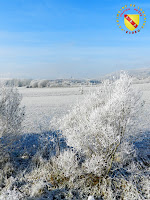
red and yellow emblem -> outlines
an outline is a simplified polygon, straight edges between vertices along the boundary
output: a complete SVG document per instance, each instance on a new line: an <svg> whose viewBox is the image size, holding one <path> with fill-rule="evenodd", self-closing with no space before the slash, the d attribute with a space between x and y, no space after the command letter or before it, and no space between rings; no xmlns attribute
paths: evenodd
<svg viewBox="0 0 150 200"><path fill-rule="evenodd" d="M124 6L118 11L116 20L117 24L120 29L121 30L128 34L134 34L139 32L145 27L146 21L146 15L144 10L138 6L137 6L134 4L129 4L131 5L126 5Z"/></svg>
<svg viewBox="0 0 150 200"><path fill-rule="evenodd" d="M124 22L126 27L131 31L133 31L138 27L140 18L139 14L125 14L124 17Z"/></svg>

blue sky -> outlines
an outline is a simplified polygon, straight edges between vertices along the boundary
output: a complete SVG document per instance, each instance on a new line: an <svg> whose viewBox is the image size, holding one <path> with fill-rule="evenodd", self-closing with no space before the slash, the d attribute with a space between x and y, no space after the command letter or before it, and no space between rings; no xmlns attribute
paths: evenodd
<svg viewBox="0 0 150 200"><path fill-rule="evenodd" d="M30 78L47 78L51 79L58 78L68 78L72 77L77 78L97 78L104 74L120 70L126 70L140 68L150 68L150 58L149 54L150 50L150 2L147 0L139 1L117 0L106 0L104 1L98 0L16 0L0 0L0 74L7 76ZM128 5L131 3L135 3L144 9L147 15L147 22L145 27L139 34L133 35L128 35L122 32L119 29L116 23L116 15L119 9L126 4Z"/></svg>

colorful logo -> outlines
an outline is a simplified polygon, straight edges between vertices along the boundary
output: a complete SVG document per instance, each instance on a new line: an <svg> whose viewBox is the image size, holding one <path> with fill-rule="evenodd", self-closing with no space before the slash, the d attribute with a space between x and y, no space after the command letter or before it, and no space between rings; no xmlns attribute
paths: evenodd
<svg viewBox="0 0 150 200"><path fill-rule="evenodd" d="M137 8L135 4L130 4L130 6L125 5L118 11L116 20L117 24L121 30L128 34L134 34L139 32L145 27L146 21L146 15L143 9L138 6Z"/></svg>

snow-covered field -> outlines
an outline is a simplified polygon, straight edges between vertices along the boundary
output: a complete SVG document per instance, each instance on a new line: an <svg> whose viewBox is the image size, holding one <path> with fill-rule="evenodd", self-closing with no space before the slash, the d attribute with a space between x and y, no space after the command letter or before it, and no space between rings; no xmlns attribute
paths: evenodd
<svg viewBox="0 0 150 200"><path fill-rule="evenodd" d="M78 101L82 100L84 98L84 94L94 90L96 88L94 87L84 87L83 89L83 94L81 94L81 88L77 87L73 87L75 88L19 88L19 92L22 94L23 98L22 103L26 108L26 117L24 121L24 128L23 132L25 133L42 132L40 131L45 129L45 130L50 128L50 121L51 121L53 117L55 117L59 118L66 114L69 109ZM134 85L134 87L141 90L143 94L143 99L145 102L145 108L146 110L150 110L150 83L145 83L147 84L138 84Z"/></svg>
<svg viewBox="0 0 150 200"><path fill-rule="evenodd" d="M40 125L42 129L49 129L51 119L54 117L58 117L59 118L65 114L66 114L69 109L78 101L79 101L84 98L84 96L81 92L79 87L75 87L77 88L19 88L19 92L23 95L22 105L24 105L26 109L26 117L24 121L24 132L29 133L38 132L40 131ZM95 89L87 87L82 90L84 94L91 90Z"/></svg>

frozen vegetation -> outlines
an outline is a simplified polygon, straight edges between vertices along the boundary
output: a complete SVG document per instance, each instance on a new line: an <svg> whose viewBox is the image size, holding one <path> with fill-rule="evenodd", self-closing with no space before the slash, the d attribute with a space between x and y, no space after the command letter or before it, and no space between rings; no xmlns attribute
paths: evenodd
<svg viewBox="0 0 150 200"><path fill-rule="evenodd" d="M0 200L27 200L64 199L69 200L73 199L92 200L139 200L150 199L150 122L149 118L150 114L150 84L133 84L133 79L125 73L121 73L118 79L115 78L103 81L100 85L95 87L59 88L43 88L46 82L38 82L38 88L20 88L17 90L1 83L0 90Z"/></svg>
<svg viewBox="0 0 150 200"><path fill-rule="evenodd" d="M49 80L43 79L39 80L25 79L11 79L7 78L5 82L7 86L23 87L30 88L47 88L68 87L78 87L82 85L87 86L100 84L101 82L101 80L91 79L63 79Z"/></svg>
<svg viewBox="0 0 150 200"><path fill-rule="evenodd" d="M6 78L2 78L5 79L5 84L8 86L17 87L22 88L20 87L33 88L60 88L68 87L66 88L74 87L89 86L93 86L97 85L98 86L106 79L112 80L112 77L119 77L120 72L115 72L101 77L97 79L76 79L71 77L70 79L57 79L53 80L45 79L39 79L35 80L29 79L20 79ZM150 83L150 72L149 68L147 69L141 69L131 70L128 72L129 74L133 79L133 84L139 84ZM2 79L1 77L0 79Z"/></svg>

